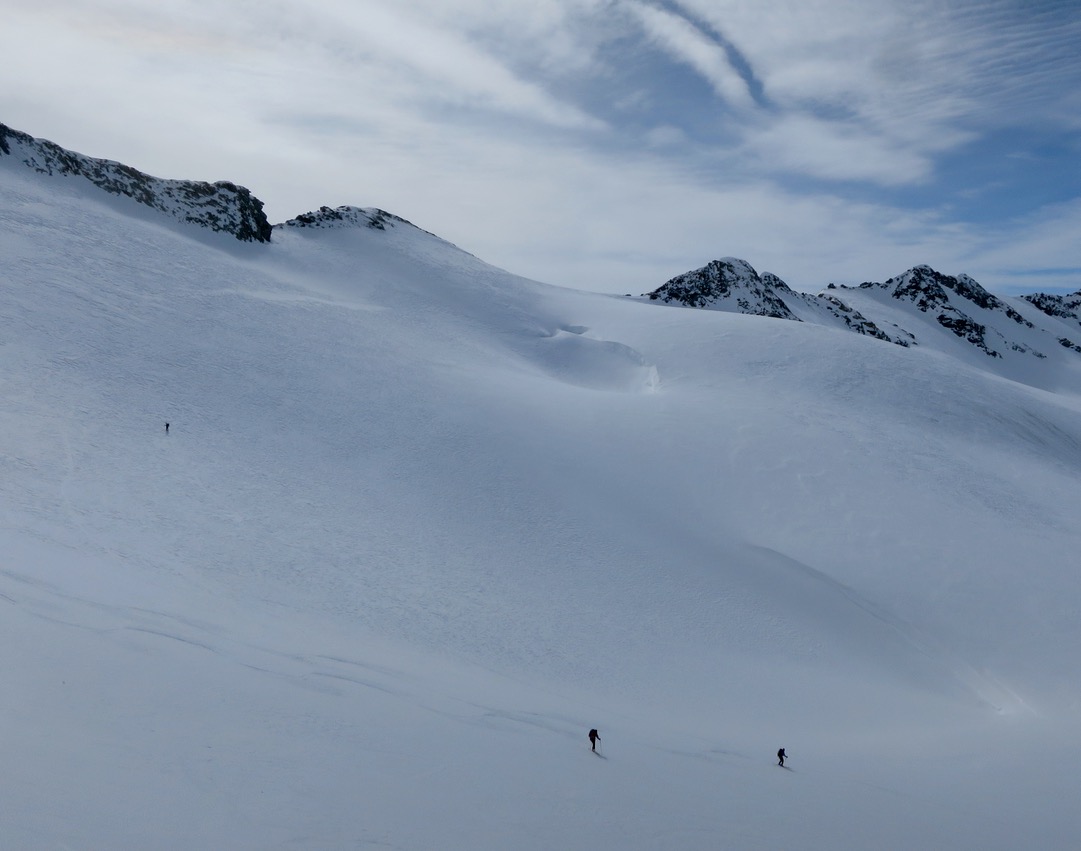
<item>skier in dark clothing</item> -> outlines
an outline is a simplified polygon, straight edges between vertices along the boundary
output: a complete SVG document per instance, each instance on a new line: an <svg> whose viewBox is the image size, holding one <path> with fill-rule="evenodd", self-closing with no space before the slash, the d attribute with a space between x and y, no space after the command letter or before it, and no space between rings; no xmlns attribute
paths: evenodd
<svg viewBox="0 0 1081 851"><path fill-rule="evenodd" d="M597 729L591 729L588 734L590 740L592 745L592 749L595 753L596 749L596 744L600 737L598 733Z"/></svg>
<svg viewBox="0 0 1081 851"><path fill-rule="evenodd" d="M777 751L778 765L783 767L786 756L785 750L786 749L782 748Z"/></svg>
<svg viewBox="0 0 1081 851"><path fill-rule="evenodd" d="M167 421L165 424L165 431L167 435L169 433L170 425Z"/></svg>

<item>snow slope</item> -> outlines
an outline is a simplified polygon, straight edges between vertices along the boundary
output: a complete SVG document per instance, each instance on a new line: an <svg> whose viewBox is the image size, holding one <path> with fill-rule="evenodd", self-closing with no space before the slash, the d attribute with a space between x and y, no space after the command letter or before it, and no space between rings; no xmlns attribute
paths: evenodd
<svg viewBox="0 0 1081 851"><path fill-rule="evenodd" d="M1079 826L1068 759L1077 749L1081 630L1077 622L1081 397L1008 380L937 350L900 346L826 327L713 311L693 311L555 288L509 275L402 221L375 211L347 210L315 227L277 226L268 245L205 232L74 179L39 174L0 156L0 547L1 659L9 680L0 707L7 770L2 792L5 841L18 848L787 848L1070 847ZM587 729L601 731L603 759L588 754ZM793 770L777 769L772 753L784 745Z"/></svg>

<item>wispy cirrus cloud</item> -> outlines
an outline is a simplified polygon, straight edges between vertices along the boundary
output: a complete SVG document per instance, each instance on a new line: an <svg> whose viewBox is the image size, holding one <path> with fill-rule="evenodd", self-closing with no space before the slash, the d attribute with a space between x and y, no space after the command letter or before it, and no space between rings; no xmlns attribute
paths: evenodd
<svg viewBox="0 0 1081 851"><path fill-rule="evenodd" d="M747 82L732 61L729 52L716 36L702 29L688 18L636 0L628 0L626 7L640 22L651 39L678 61L685 63L697 71L727 104L734 107L750 107L755 104Z"/></svg>
<svg viewBox="0 0 1081 851"><path fill-rule="evenodd" d="M1081 17L1052 0L906 0L536 0L528 4L472 0L323 0L319 5L295 0L218 0L0 0L5 26L0 29L0 120L88 154L115 158L163 176L237 180L257 191L276 221L322 204L377 204L514 271L565 285L638 292L716 256L736 253L800 286L889 275L920 261L966 271L1080 267L1075 233L1081 99Z"/></svg>
<svg viewBox="0 0 1081 851"><path fill-rule="evenodd" d="M76 35L87 52L144 67L143 72L166 82L173 76L177 85L206 73L218 75L219 84L239 96L261 76L268 85L286 73L307 77L314 86L335 80L347 81L376 100L486 110L563 127L587 129L602 126L598 120L569 101L551 95L542 82L525 78L485 47L477 30L441 26L436 4L421 2L386 3L361 0L322 3L317 10L291 0L264 0L253 17L251 4L231 2L209 5L189 0L170 0L156 4L138 0L73 1L68 4L47 0L36 11L23 10L24 21L61 42ZM323 93L312 92L314 101Z"/></svg>
<svg viewBox="0 0 1081 851"><path fill-rule="evenodd" d="M320 34L327 48L359 73L376 66L384 77L389 69L400 84L413 85L409 95L419 102L490 110L561 127L598 129L602 123L572 103L555 97L540 83L524 78L482 45L478 38L467 31L454 31L430 24L421 14L423 9L404 5L358 0L325 11Z"/></svg>
<svg viewBox="0 0 1081 851"><path fill-rule="evenodd" d="M809 113L855 130L864 127L871 138L892 138L899 144L936 150L966 142L975 128L1006 125L1021 118L1041 120L1069 119L1060 107L1081 84L1081 64L1075 60L1081 37L1081 16L1062 3L993 0L983 3L877 0L778 0L752 4L706 0L678 0L674 5L721 32L747 57L771 104L783 113Z"/></svg>

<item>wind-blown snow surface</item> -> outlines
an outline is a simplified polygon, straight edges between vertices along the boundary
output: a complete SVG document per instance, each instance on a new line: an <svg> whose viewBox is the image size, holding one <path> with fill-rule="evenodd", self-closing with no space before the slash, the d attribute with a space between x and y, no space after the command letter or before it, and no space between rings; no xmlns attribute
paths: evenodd
<svg viewBox="0 0 1081 851"><path fill-rule="evenodd" d="M0 632L3 843L14 848L598 849L1072 847L1081 824L1070 764L1081 746L1076 714L1081 696L1077 506L1081 503L1081 398L1010 382L943 355L800 323L672 308L558 289L513 277L409 225L276 228L271 245L246 245L174 223L125 200L0 162ZM586 730L600 727L603 759L589 754ZM786 746L792 771L776 768L773 752Z"/></svg>

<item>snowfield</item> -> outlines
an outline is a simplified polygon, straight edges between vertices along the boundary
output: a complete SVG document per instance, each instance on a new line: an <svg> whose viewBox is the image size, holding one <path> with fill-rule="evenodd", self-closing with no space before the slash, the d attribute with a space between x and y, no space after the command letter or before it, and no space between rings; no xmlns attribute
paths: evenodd
<svg viewBox="0 0 1081 851"><path fill-rule="evenodd" d="M0 156L0 483L1 845L21 849L878 849L1075 848L1081 820L1072 765L1081 745L1081 522L1081 372L1059 351L1051 377L997 374L949 340L908 348L822 326L572 291L512 276L405 222L275 229L270 244L247 244L185 224L72 177L41 175ZM589 753L589 728L600 728L601 756Z"/></svg>

